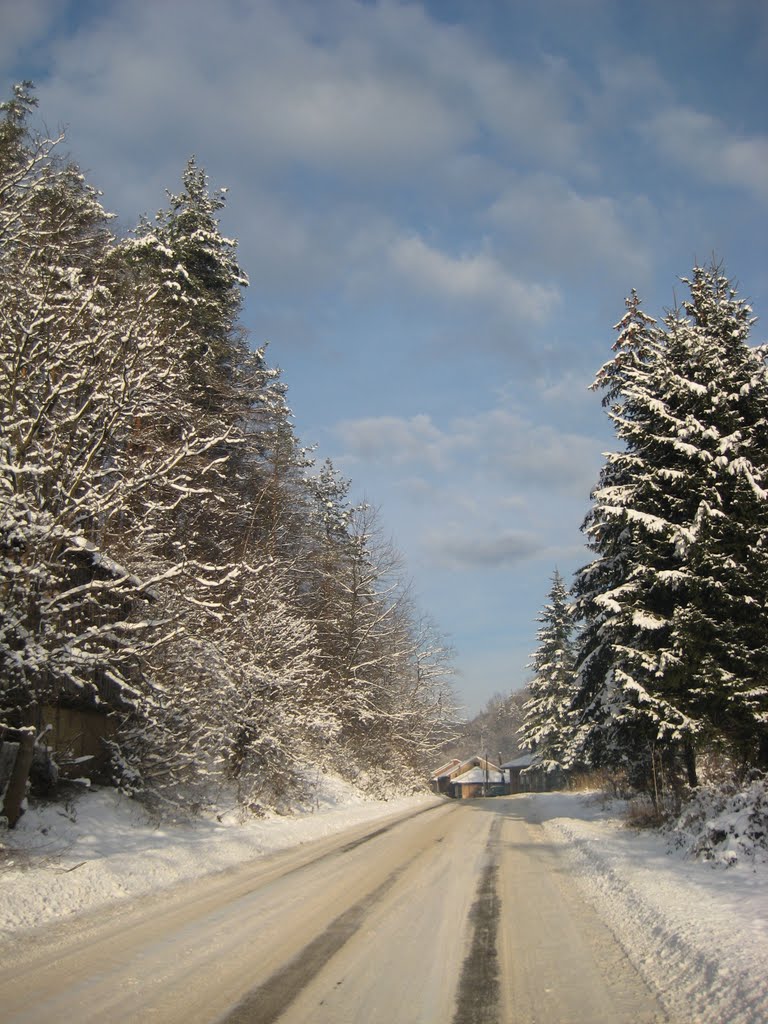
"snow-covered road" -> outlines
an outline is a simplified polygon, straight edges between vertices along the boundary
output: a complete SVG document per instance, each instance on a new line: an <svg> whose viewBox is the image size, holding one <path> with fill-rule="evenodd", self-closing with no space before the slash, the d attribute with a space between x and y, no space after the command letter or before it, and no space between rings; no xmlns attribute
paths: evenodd
<svg viewBox="0 0 768 1024"><path fill-rule="evenodd" d="M445 1022L482 1024L500 1021L569 1021L582 1024L642 1024L669 1019L606 926L562 875L562 858L532 817L535 800L514 798L489 801L429 803L408 813L253 862L233 871L25 937L1 951L0 1000L7 1024L55 1020L201 1022L316 1024Z"/></svg>
<svg viewBox="0 0 768 1024"><path fill-rule="evenodd" d="M153 827L109 793L86 794L76 807L29 812L17 832L5 834L5 856L0 858L0 1003L3 1021L97 1020L371 1022L578 1022L667 1020L682 1024L763 1024L768 1018L768 873L763 865L742 864L726 870L668 855L663 837L624 828L619 808L580 794L540 794L458 804L425 797L378 805L337 793L322 812L291 819Z"/></svg>

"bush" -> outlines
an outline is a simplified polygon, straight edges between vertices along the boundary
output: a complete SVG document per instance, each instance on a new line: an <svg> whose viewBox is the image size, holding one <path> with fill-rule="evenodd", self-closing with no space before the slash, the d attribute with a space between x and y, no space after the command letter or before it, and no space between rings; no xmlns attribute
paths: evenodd
<svg viewBox="0 0 768 1024"><path fill-rule="evenodd" d="M722 867L728 867L738 863L756 864L768 862L768 778L760 776L741 784L735 781L723 782L716 786L702 787L683 808L679 816L669 827L670 844L690 857L707 861Z"/></svg>

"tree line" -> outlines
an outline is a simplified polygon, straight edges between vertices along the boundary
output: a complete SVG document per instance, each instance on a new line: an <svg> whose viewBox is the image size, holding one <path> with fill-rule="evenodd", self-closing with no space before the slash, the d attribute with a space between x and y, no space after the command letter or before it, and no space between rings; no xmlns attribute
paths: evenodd
<svg viewBox="0 0 768 1024"><path fill-rule="evenodd" d="M381 784L414 784L442 740L452 712L449 647L412 602L396 550L383 540L374 510L349 501L349 484L328 461L318 466L296 436L282 376L248 340L239 318L247 276L238 263L237 242L222 235L219 222L225 191L211 191L205 170L191 158L166 208L122 238L115 235L99 196L74 162L59 155L63 139L37 134L28 123L36 102L30 83L22 83L0 111L0 725L29 724L42 705L70 704L107 710L118 725L110 750L114 781L155 804L200 804L215 786L229 786L244 806L277 805L301 787L311 765Z"/></svg>
<svg viewBox="0 0 768 1024"><path fill-rule="evenodd" d="M621 771L630 784L657 795L663 786L698 785L701 761L717 758L739 774L768 767L768 347L750 345L753 312L719 264L712 262L683 279L688 297L658 321L645 313L634 290L627 300L611 359L599 370L592 387L603 392L603 403L620 444L606 458L582 529L595 558L577 572L570 591L556 571L540 623L522 735L551 764Z"/></svg>

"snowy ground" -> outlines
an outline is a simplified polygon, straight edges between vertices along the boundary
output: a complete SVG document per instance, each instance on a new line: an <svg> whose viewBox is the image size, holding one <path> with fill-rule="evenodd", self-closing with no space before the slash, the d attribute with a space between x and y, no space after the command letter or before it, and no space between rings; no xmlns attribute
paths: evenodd
<svg viewBox="0 0 768 1024"><path fill-rule="evenodd" d="M53 804L28 810L13 831L0 831L0 938L11 931L30 928L70 914L91 910L114 900L140 896L199 876L226 869L255 857L335 833L348 827L380 818L437 798L424 796L384 801L368 801L344 782L325 776L311 813L241 821L233 812L183 825L160 825L153 823L137 804L109 789L82 792L67 805Z"/></svg>
<svg viewBox="0 0 768 1024"><path fill-rule="evenodd" d="M624 825L621 805L605 805L595 795L538 793L533 799L548 840L559 848L574 880L613 930L631 958L661 997L673 1019L690 1024L764 1024L768 1019L768 863L740 863L728 868L686 859L682 853L667 853L667 839L655 833L632 831ZM239 823L233 814L185 825L157 827L132 803L107 790L83 794L74 804L30 810L13 832L0 833L0 933L23 929L122 898L137 896L271 852L388 815L436 798L418 797L386 802L366 801L343 784L328 781L313 813Z"/></svg>
<svg viewBox="0 0 768 1024"><path fill-rule="evenodd" d="M621 805L606 806L597 798L574 794L537 794L537 809L549 839L559 846L579 886L617 936L626 952L660 996L673 1019L694 1024L762 1024L768 1021L768 865L740 863L728 868L685 858L681 852L669 854L667 838L653 832L629 830L623 823Z"/></svg>

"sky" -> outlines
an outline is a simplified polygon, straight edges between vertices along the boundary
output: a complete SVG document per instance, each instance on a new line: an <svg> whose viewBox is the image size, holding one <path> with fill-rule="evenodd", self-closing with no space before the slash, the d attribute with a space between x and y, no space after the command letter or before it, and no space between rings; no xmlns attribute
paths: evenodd
<svg viewBox="0 0 768 1024"><path fill-rule="evenodd" d="M580 529L605 454L615 443L599 395L588 387L609 357L626 295L635 287L647 313L659 317L685 294L681 278L698 262L720 259L760 318L752 341L765 342L768 310L768 5L762 0L491 0L0 0L0 75L4 97L21 78L36 82L40 119L51 132L66 127L68 148L125 231L163 206L193 153L215 188L228 187L222 230L239 240L241 262L251 278L242 317L255 347L268 343L267 360L282 369L299 437L352 481L352 496L378 508L381 530L399 550L416 599L456 650L456 690L469 715L495 695L521 688L555 568L567 579L591 558Z"/></svg>

